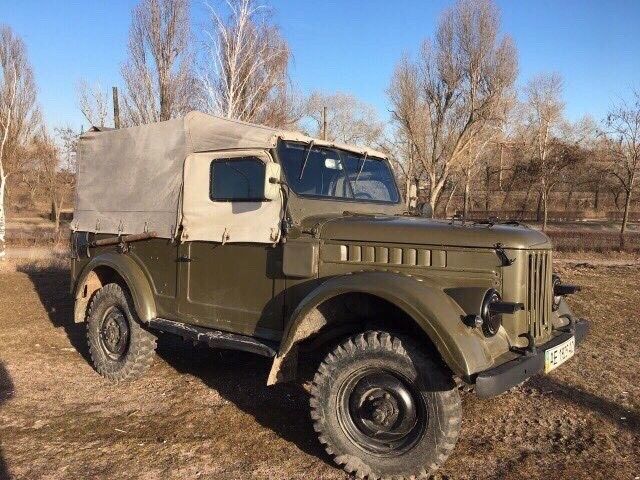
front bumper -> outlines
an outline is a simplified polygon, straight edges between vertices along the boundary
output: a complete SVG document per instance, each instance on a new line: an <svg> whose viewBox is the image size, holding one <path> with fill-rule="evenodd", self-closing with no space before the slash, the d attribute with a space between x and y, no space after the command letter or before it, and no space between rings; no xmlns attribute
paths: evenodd
<svg viewBox="0 0 640 480"><path fill-rule="evenodd" d="M536 353L525 353L520 357L478 374L476 378L475 389L477 395L481 398L488 398L499 394L521 383L533 375L544 371L545 359L545 350L556 346L574 336L576 345L580 343L586 335L588 328L588 320L578 319L569 330L556 336L545 344L537 347Z"/></svg>

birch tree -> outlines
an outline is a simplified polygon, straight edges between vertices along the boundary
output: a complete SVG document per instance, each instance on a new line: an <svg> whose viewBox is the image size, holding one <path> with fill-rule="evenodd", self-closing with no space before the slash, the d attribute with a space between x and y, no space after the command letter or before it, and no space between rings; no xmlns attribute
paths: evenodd
<svg viewBox="0 0 640 480"><path fill-rule="evenodd" d="M27 57L26 47L23 42L9 27L0 25L0 258L4 257L5 236L6 228L6 207L5 202L7 186L7 179L20 160L20 152L24 147L40 121L39 112L36 102L36 89L32 70Z"/></svg>
<svg viewBox="0 0 640 480"><path fill-rule="evenodd" d="M194 100L195 86L192 70L193 58L190 45L191 39L189 13L189 0L143 0L133 9L128 45L128 58L121 70L125 86L125 94L123 98L124 123L138 125L167 120L186 113L191 109Z"/></svg>
<svg viewBox="0 0 640 480"><path fill-rule="evenodd" d="M537 75L530 80L525 88L526 104L528 115L527 123L531 134L532 158L533 162L532 167L535 180L538 185L540 204L543 210L542 231L546 230L548 218L548 202L549 194L559 170L565 167L562 152L554 152L553 147L559 145L555 140L563 121L564 102L562 101L563 83L562 79L557 73Z"/></svg>
<svg viewBox="0 0 640 480"><path fill-rule="evenodd" d="M491 0L459 0L454 6L446 11L439 22L434 39L424 41L419 58L415 61L405 56L395 69L388 92L392 106L393 119L411 139L416 155L422 164L428 180L427 197L433 209L449 177L487 124L502 121L500 116L504 109L500 106L513 85L517 69L517 54L511 38L499 36L500 19L498 9Z"/></svg>
<svg viewBox="0 0 640 480"><path fill-rule="evenodd" d="M625 193L625 199L623 217L620 233L620 246L624 249L625 241L624 237L627 227L632 195L637 187L638 177L640 173L640 90L634 90L632 102L622 102L612 108L607 117L606 122L611 138L610 143L613 161L611 172L620 183Z"/></svg>
<svg viewBox="0 0 640 480"><path fill-rule="evenodd" d="M269 8L252 0L226 0L225 4L228 15L220 8L207 4L209 11L209 21L206 33L205 57L198 76L202 97L202 109L208 113L227 118L282 127L290 125L299 118L298 106L292 93L288 75L290 51L278 28L271 23Z"/></svg>

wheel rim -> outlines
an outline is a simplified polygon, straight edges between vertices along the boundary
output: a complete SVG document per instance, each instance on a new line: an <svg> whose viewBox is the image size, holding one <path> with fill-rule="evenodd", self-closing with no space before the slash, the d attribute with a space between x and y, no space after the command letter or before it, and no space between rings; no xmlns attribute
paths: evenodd
<svg viewBox="0 0 640 480"><path fill-rule="evenodd" d="M116 361L121 359L125 356L128 346L130 333L129 326L126 316L120 308L114 306L109 308L104 315L100 327L100 344L103 351L109 358Z"/></svg>
<svg viewBox="0 0 640 480"><path fill-rule="evenodd" d="M400 455L413 447L423 435L428 418L424 398L411 382L398 373L381 369L365 369L355 373L345 380L338 393L338 415L343 429L352 442L370 453L388 456Z"/></svg>

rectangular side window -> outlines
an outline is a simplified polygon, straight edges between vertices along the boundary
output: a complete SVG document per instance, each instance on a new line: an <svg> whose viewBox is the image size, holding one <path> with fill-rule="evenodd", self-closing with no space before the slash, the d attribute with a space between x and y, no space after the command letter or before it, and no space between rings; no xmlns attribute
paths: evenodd
<svg viewBox="0 0 640 480"><path fill-rule="evenodd" d="M263 201L265 172L265 163L256 157L248 157L226 158L212 160L210 167L210 181L209 196L212 201Z"/></svg>

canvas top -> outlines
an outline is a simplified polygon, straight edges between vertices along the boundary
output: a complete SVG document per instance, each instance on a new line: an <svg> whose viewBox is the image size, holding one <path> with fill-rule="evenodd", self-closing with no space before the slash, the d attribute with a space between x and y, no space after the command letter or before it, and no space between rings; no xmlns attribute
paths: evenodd
<svg viewBox="0 0 640 480"><path fill-rule="evenodd" d="M296 141L334 147L385 159L384 154L375 150L314 139L297 132L276 129L212 116L194 110L184 117L146 125L114 130L92 129L80 137L77 154L77 184L73 228L82 231L119 234L129 234L155 230L161 237L173 238L182 219L180 200L183 186L184 161L189 155L202 152L215 152L244 149L270 150L276 146L279 139Z"/></svg>

